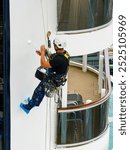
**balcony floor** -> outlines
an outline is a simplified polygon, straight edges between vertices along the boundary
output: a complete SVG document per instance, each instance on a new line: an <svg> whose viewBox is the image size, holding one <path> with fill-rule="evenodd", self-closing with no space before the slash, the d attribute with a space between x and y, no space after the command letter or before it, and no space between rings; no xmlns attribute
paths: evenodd
<svg viewBox="0 0 130 150"><path fill-rule="evenodd" d="M81 95L83 99L84 103L89 99L93 101L96 101L100 99L100 94L98 94L98 78L97 74L94 73L88 70L87 72L83 72L81 68L73 66L70 66L68 74L68 93L75 93L73 92L77 93L81 94Z"/></svg>

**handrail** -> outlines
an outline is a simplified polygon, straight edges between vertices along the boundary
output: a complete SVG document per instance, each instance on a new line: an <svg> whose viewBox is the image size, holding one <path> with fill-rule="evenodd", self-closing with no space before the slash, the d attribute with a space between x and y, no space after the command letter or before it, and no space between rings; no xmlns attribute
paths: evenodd
<svg viewBox="0 0 130 150"><path fill-rule="evenodd" d="M108 85L108 91L106 95L102 98L96 101L92 102L88 104L85 104L81 106L78 106L66 108L58 108L58 113L67 112L79 111L80 110L89 109L97 106L101 104L107 100L108 100L109 96L110 98L111 90L110 77L109 66L108 51L108 49L106 49L104 50L105 62L105 66L106 78Z"/></svg>

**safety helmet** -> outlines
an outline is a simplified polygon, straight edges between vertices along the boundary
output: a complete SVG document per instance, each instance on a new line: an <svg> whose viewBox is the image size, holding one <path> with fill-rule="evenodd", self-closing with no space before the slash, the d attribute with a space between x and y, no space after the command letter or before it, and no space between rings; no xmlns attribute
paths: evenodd
<svg viewBox="0 0 130 150"><path fill-rule="evenodd" d="M66 43L64 42L62 42L58 39L54 39L53 41L53 45L54 44L60 49L65 48L66 47Z"/></svg>

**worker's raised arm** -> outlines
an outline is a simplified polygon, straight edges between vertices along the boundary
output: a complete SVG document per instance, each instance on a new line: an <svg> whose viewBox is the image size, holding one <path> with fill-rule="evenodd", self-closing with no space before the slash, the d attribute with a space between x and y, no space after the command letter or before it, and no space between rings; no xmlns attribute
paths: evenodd
<svg viewBox="0 0 130 150"><path fill-rule="evenodd" d="M45 45L41 45L40 49L41 53L41 66L44 68L51 68L51 66L49 62L45 59L45 54L46 48L45 50Z"/></svg>

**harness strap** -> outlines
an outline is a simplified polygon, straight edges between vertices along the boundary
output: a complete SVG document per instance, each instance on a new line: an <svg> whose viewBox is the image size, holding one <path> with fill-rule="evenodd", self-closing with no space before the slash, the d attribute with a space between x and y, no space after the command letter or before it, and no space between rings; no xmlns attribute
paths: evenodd
<svg viewBox="0 0 130 150"><path fill-rule="evenodd" d="M66 53L58 53L52 54L53 56L53 58L58 55L60 56L64 56L68 61L70 57L67 51L64 52Z"/></svg>
<svg viewBox="0 0 130 150"><path fill-rule="evenodd" d="M69 55L66 53L65 52L64 57L67 57L65 58L69 59Z"/></svg>

